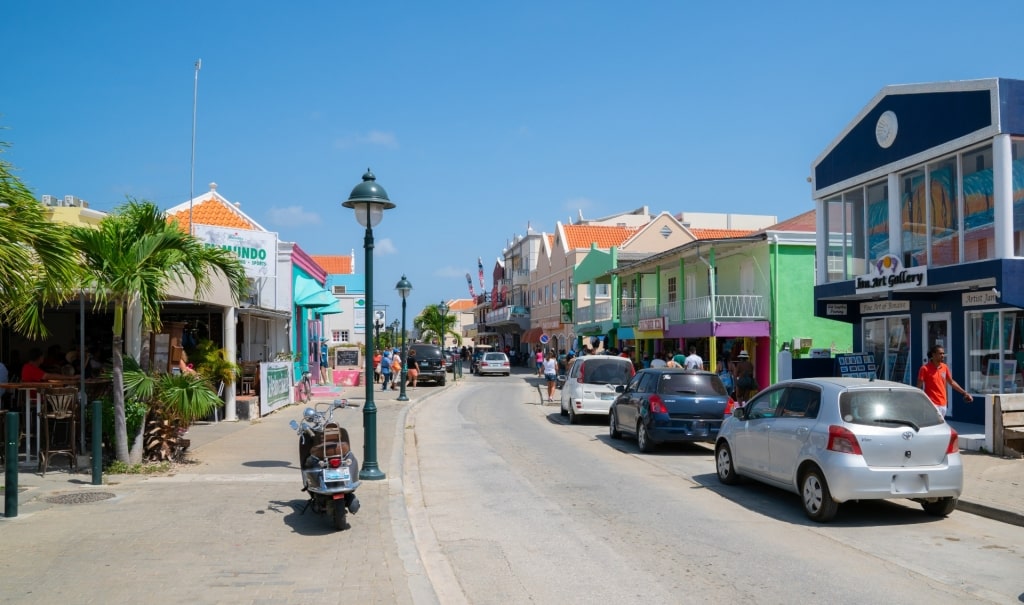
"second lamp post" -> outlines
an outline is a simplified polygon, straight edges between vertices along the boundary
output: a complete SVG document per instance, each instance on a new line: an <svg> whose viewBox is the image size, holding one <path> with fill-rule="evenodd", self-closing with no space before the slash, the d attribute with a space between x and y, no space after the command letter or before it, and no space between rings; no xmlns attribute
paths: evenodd
<svg viewBox="0 0 1024 605"><path fill-rule="evenodd" d="M407 279L404 274L401 279L396 285L396 289L402 300L401 339L402 353L402 367L400 393L397 399L399 401L409 401L406 392L406 387L408 367L408 355L406 339L406 300L412 289L412 285Z"/></svg>

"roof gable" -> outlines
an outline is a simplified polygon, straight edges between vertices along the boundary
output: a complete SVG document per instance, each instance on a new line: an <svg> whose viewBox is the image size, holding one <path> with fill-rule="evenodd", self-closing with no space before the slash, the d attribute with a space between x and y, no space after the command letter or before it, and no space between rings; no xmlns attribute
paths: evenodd
<svg viewBox="0 0 1024 605"><path fill-rule="evenodd" d="M310 255L314 260L319 265L329 274L350 274L354 273L353 266L353 257L350 255Z"/></svg>
<svg viewBox="0 0 1024 605"><path fill-rule="evenodd" d="M637 231L637 228L616 226L578 225L562 225L562 231L565 235L564 249L568 250L581 249L588 249L593 245L603 249L607 249L613 246L619 246Z"/></svg>
<svg viewBox="0 0 1024 605"><path fill-rule="evenodd" d="M183 231L191 231L191 224L204 225L227 228L263 231L268 231L240 210L236 205L231 203L216 191L217 183L210 183L210 191L197 197L168 209L165 213L169 221L176 220Z"/></svg>

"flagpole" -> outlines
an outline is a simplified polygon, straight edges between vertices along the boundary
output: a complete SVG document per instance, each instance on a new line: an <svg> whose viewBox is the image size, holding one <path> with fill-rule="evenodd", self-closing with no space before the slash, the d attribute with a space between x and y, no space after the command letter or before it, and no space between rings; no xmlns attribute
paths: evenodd
<svg viewBox="0 0 1024 605"><path fill-rule="evenodd" d="M194 191L195 153L196 127L197 94L198 88L198 77L202 62L201 58L195 61L194 94L193 99L191 153L190 168L190 185L189 212L190 234L194 234L192 219L192 215Z"/></svg>

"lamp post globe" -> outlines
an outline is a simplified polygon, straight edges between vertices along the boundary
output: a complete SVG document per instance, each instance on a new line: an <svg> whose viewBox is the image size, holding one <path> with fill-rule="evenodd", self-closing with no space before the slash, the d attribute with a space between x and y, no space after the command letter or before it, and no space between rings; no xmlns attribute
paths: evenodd
<svg viewBox="0 0 1024 605"><path fill-rule="evenodd" d="M402 348L402 368L400 392L397 401L408 401L406 390L407 375L408 367L407 363L408 357L406 338L406 308L407 298L412 289L412 285L407 279L404 274L401 279L396 285L396 289L402 300L401 336Z"/></svg>
<svg viewBox="0 0 1024 605"><path fill-rule="evenodd" d="M368 168L360 183L353 188L348 199L342 203L343 207L353 209L358 223L366 229L364 239L365 273L365 316L364 325L369 327L374 325L373 285L373 254L374 242L372 228L379 224L385 210L393 209L396 205L390 201L386 192L376 181L375 175ZM377 456L377 410L374 399L374 382L369 379L373 374L374 343L372 338L367 338L365 360L365 385L366 401L363 408L364 448L363 464L358 477L363 480L381 480L385 478L385 474L379 467Z"/></svg>

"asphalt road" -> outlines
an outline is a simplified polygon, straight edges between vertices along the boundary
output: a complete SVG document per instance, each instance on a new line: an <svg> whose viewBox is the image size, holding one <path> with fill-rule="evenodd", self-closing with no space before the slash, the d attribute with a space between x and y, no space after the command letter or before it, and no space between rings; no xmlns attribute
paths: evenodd
<svg viewBox="0 0 1024 605"><path fill-rule="evenodd" d="M822 526L806 519L796 495L748 482L732 488L718 484L711 448L701 445L670 447L649 455L640 454L632 441L610 440L603 416L571 427L559 414L558 404L542 406L535 378L520 374L509 377L474 377L413 409L407 425L404 480L406 504L419 553L441 603L631 603L738 602L777 603L892 602L905 603L1020 602L1024 589L1024 529L957 511L944 520L928 517L914 502L900 501L843 505L835 522Z"/></svg>

